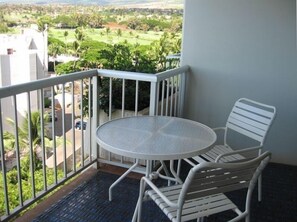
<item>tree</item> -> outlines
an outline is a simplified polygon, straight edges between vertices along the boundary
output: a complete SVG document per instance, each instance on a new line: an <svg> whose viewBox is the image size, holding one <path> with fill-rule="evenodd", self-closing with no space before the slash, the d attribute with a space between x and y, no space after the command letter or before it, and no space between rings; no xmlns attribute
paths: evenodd
<svg viewBox="0 0 297 222"><path fill-rule="evenodd" d="M102 28L103 26L103 21L102 17L98 14L92 14L90 17L89 26L93 28Z"/></svg>
<svg viewBox="0 0 297 222"><path fill-rule="evenodd" d="M28 154L23 158L21 160L21 174L22 196L23 200L27 200L33 198L32 187L32 180L34 177L35 188L35 192L38 193L44 189L44 178L42 166L42 162L38 158L34 152L33 159L33 169L34 175L31 174L30 163L30 157ZM7 184L8 188L9 208L14 209L19 206L19 188L18 173L16 168L14 168L7 173ZM54 170L50 169L46 169L47 181L48 186L54 184L55 179L55 175ZM4 192L0 192L0 215L5 215L5 201ZM62 179L64 175L63 171L57 168L57 178ZM0 189L2 190L4 189L3 184L4 184L2 175L0 178Z"/></svg>
<svg viewBox="0 0 297 222"><path fill-rule="evenodd" d="M73 47L75 56L81 57L80 56L81 52L82 53L80 45L81 45L81 42L85 40L86 36L82 28L78 28L76 29L75 30L75 37L76 39L73 43Z"/></svg>
<svg viewBox="0 0 297 222"><path fill-rule="evenodd" d="M128 22L127 26L131 29L135 30L139 28L141 24L141 21L140 23L139 19L134 18L129 21Z"/></svg>
<svg viewBox="0 0 297 222"><path fill-rule="evenodd" d="M7 21L5 20L3 12L0 12L0 33L7 33L9 30L7 25Z"/></svg>
<svg viewBox="0 0 297 222"><path fill-rule="evenodd" d="M122 30L121 29L117 29L117 35L119 39L122 35Z"/></svg>
<svg viewBox="0 0 297 222"><path fill-rule="evenodd" d="M50 16L45 16L41 17L37 20L38 30L42 32L46 30L49 27L47 26L51 26L53 24L52 19Z"/></svg>
<svg viewBox="0 0 297 222"><path fill-rule="evenodd" d="M165 32L162 36L159 41L155 41L151 44L152 50L153 55L157 61L158 65L157 71L164 71L166 68L166 57L170 54L180 53L180 45L181 41L173 35L168 34L170 33Z"/></svg>
<svg viewBox="0 0 297 222"><path fill-rule="evenodd" d="M75 36L76 40L80 42L84 40L86 36L82 28L76 28L75 31Z"/></svg>
<svg viewBox="0 0 297 222"><path fill-rule="evenodd" d="M76 21L73 17L72 15L67 15L61 14L63 15L58 15L54 20L54 21L58 27L63 28L73 28L78 27L78 25Z"/></svg>
<svg viewBox="0 0 297 222"><path fill-rule="evenodd" d="M22 149L27 148L30 143L31 142L34 147L40 144L42 140L41 133L41 122L40 113L37 111L31 113L31 119L30 130L29 127L29 122L28 113L25 113L25 118L23 123L22 123L21 127L18 127L18 134L19 138L18 139L20 148ZM13 138L16 142L15 135L11 133L6 131L5 133L8 140L10 140ZM7 121L14 129L16 126L15 121L7 117ZM46 124L49 120L49 118L45 116L44 120ZM30 141L29 140L29 133L30 131L32 141Z"/></svg>
<svg viewBox="0 0 297 222"><path fill-rule="evenodd" d="M111 32L110 27L108 27L105 29L106 32L107 37L110 33Z"/></svg>
<svg viewBox="0 0 297 222"><path fill-rule="evenodd" d="M46 135L42 138L41 133L41 123L40 112L36 111L35 111L31 113L31 118L30 129L29 126L29 118L28 113L25 113L25 118L20 127L18 127L18 138L19 146L21 151L24 150L29 147L29 144L32 143L33 149L35 153L37 146L38 148L41 144L43 138L44 143L46 148L52 148L53 146L53 141L51 141ZM6 151L12 150L15 149L16 144L16 139L14 134L10 132L6 131L5 130L3 140L4 138L4 146ZM16 127L15 121L9 118L7 118L7 122L10 124L12 128ZM48 114L45 114L43 118L44 122L44 126L45 125L49 122L50 118ZM57 137L55 138L56 142L56 146L57 145L63 144L63 138ZM30 139L29 134L30 136L31 134L31 142Z"/></svg>
<svg viewBox="0 0 297 222"><path fill-rule="evenodd" d="M48 54L53 57L54 61L54 71L56 66L56 61L57 55L61 54L63 49L62 50L62 46L60 44L54 43L52 44L50 44L48 48Z"/></svg>
<svg viewBox="0 0 297 222"><path fill-rule="evenodd" d="M7 33L9 30L7 24L5 23L0 22L0 33Z"/></svg>
<svg viewBox="0 0 297 222"><path fill-rule="evenodd" d="M70 62L58 64L55 69L55 73L58 75L66 74L76 72L76 71L80 71L81 70L79 66L77 66L77 62L71 61Z"/></svg>
<svg viewBox="0 0 297 222"><path fill-rule="evenodd" d="M122 70L129 71L133 70L132 55L128 46L120 44L115 44L114 46L106 49L101 50L100 53L101 61L103 61L103 67L105 68L118 70Z"/></svg>
<svg viewBox="0 0 297 222"><path fill-rule="evenodd" d="M67 52L67 38L69 34L67 30L65 32L64 30L63 36L64 34L65 42L65 52Z"/></svg>

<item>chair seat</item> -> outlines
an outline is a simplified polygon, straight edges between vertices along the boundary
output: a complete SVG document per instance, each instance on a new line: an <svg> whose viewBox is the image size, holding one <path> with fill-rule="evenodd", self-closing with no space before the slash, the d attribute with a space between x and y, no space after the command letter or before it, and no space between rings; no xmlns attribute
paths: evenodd
<svg viewBox="0 0 297 222"><path fill-rule="evenodd" d="M218 213L219 212L230 210L238 210L235 204L228 198L223 194L217 194L201 198L193 199L190 201L185 201L182 212L181 221L186 221L195 219L199 218ZM151 199L155 201L158 206L159 206L171 221L176 221L177 209L169 206L159 197L154 190L150 190L145 192ZM173 186L165 187L159 189L167 198L173 202L177 202L182 186L183 185L177 185Z"/></svg>
<svg viewBox="0 0 297 222"><path fill-rule="evenodd" d="M228 146L220 145L216 145L209 151L202 155L193 157L193 159L199 163L208 161L210 162L214 162L217 157L222 154L227 154L225 153L233 152L234 150ZM232 154L234 155L229 155L220 159L221 162L231 162L241 160L245 158L245 157L239 154Z"/></svg>

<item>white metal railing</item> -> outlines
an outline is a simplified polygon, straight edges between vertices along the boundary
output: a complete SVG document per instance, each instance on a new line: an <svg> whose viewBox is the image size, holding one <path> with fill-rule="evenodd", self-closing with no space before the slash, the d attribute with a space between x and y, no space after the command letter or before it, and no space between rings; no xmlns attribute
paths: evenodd
<svg viewBox="0 0 297 222"><path fill-rule="evenodd" d="M96 158L89 155L95 147L87 145L86 141L92 141L92 134L87 134L88 129L75 130L75 123L76 119L90 118L91 112L84 115L82 109L85 105L82 99L86 91L92 87L94 93L89 93L89 101L92 101L91 96L97 91L96 84L98 78L98 74L96 70L92 70L73 74L39 80L22 84L14 85L0 88L0 132L1 178L0 186L5 209L1 209L1 220L8 220L19 212L47 194L72 177L94 163L96 163ZM45 100L51 101L47 113ZM90 103L88 105L95 113L97 108ZM11 124L8 124L8 118L11 118ZM89 129L93 126L89 124Z"/></svg>
<svg viewBox="0 0 297 222"><path fill-rule="evenodd" d="M109 78L109 84L108 93L109 97L108 112L105 119L102 116L102 112L100 115L99 125L109 120L117 118L135 115L155 115L178 116L182 116L184 101L185 79L185 74L189 68L187 65L182 67L166 71L156 74L149 74L107 70L98 70L99 76L106 78ZM98 159L99 163L106 163L118 166L129 168L133 162L139 161L141 166L145 164L145 160L135 160L110 153L99 147L99 155ZM135 108L131 111L127 111L125 108L125 86L127 80L131 80L135 81ZM139 86L141 82L149 83L149 94L150 92L148 107L144 109L140 109L137 105L139 102L139 94L141 90ZM113 91L113 86L112 82L118 79L121 83L122 91L121 107L118 109L113 109L113 103L112 99ZM145 173L145 168L141 167L136 167L134 171L140 173Z"/></svg>
<svg viewBox="0 0 297 222"><path fill-rule="evenodd" d="M10 86L0 88L0 148L1 172L0 187L5 208L0 210L1 214L1 220L8 220L77 174L96 163L107 163L127 167L131 166L131 161L123 157L117 157L99 148L94 137L96 127L104 122L115 118L133 115L160 115L181 116L184 101L185 77L188 66L175 69L156 74L147 74L108 70L91 70ZM76 122L81 122L81 129L76 129ZM149 97L142 91L143 87L148 90ZM46 108L46 101L50 101L50 107ZM127 106L131 108L131 102L134 110L127 110ZM30 184L30 189L25 188L25 184ZM128 88L134 92L132 100L131 94ZM83 122L87 122L85 130ZM11 194L13 189L18 192ZM10 124L7 123L10 117ZM142 107L147 104L147 108Z"/></svg>

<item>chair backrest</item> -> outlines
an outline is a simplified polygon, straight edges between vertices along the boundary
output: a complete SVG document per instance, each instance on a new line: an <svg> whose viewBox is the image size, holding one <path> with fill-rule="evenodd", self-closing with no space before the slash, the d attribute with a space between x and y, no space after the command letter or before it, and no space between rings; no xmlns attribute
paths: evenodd
<svg viewBox="0 0 297 222"><path fill-rule="evenodd" d="M190 170L183 186L180 196L179 200L181 204L186 200L227 192L245 188L249 187L248 188L251 194L258 178L262 171L268 163L271 157L271 152L265 152L256 158L250 160L246 160L246 159L239 163L223 163L205 162L197 165Z"/></svg>
<svg viewBox="0 0 297 222"><path fill-rule="evenodd" d="M268 131L275 117L276 111L276 107L268 105L244 98L240 98L242 99L237 100L233 107L229 116L227 120L226 127L227 128L225 138L226 142L226 136L229 129L233 130L237 132L255 140L263 144Z"/></svg>

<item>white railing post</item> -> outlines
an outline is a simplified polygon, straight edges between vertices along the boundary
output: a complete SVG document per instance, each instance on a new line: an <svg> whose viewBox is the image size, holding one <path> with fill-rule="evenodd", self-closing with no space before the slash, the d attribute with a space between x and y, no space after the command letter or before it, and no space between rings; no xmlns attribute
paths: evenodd
<svg viewBox="0 0 297 222"><path fill-rule="evenodd" d="M156 113L157 97L157 82L151 82L150 91L150 97L149 114L150 116L154 116Z"/></svg>
<svg viewBox="0 0 297 222"><path fill-rule="evenodd" d="M184 113L185 94L186 82L186 74L184 71L182 74L181 72L180 81L180 86L179 93L180 103L178 107L178 115L179 117L183 117Z"/></svg>
<svg viewBox="0 0 297 222"><path fill-rule="evenodd" d="M96 141L96 129L98 125L98 117L99 113L98 106L98 76L96 76L92 78L92 91L93 89L92 96L92 105L93 106L88 108L90 109L92 108L92 113L91 130L91 134L92 134L91 138L92 138L91 142L92 154L89 154L96 158L97 160L99 157L99 152L98 145ZM96 166L94 167L98 168L98 161L96 161Z"/></svg>

